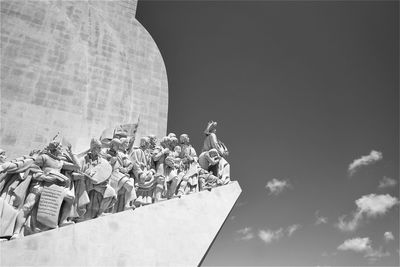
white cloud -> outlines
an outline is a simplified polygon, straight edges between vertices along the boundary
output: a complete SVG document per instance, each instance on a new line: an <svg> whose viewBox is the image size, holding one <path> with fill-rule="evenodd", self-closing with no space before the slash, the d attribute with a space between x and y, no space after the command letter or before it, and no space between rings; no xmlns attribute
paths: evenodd
<svg viewBox="0 0 400 267"><path fill-rule="evenodd" d="M374 262L383 257L389 256L391 254L388 252L383 252L381 247L379 250L377 250L372 248L371 241L368 237L362 238L356 237L356 238L345 240L343 244L339 245L337 249L339 250L346 251L346 250L353 251L360 253L363 253L365 258L368 258L369 262Z"/></svg>
<svg viewBox="0 0 400 267"><path fill-rule="evenodd" d="M268 244L275 240L278 240L285 236L289 237L296 231L300 228L301 228L301 225L297 224L293 224L285 229L283 228L278 228L280 229L274 231L269 229L265 230L259 230L258 235L259 238L264 242Z"/></svg>
<svg viewBox="0 0 400 267"><path fill-rule="evenodd" d="M385 242L386 240L387 242L391 240L394 240L394 234L393 236L392 232L385 232L384 235Z"/></svg>
<svg viewBox="0 0 400 267"><path fill-rule="evenodd" d="M315 213L316 218L315 225L326 224L328 222L328 218L326 217L324 217L320 215L318 209Z"/></svg>
<svg viewBox="0 0 400 267"><path fill-rule="evenodd" d="M381 215L385 214L388 210L398 203L397 197L393 197L388 194L382 195L370 194L368 195L362 196L360 199L356 200L356 204L361 212L366 214L368 216L375 217L373 216Z"/></svg>
<svg viewBox="0 0 400 267"><path fill-rule="evenodd" d="M345 240L343 244L341 244L338 248L338 250L352 250L358 252L365 252L371 249L371 242L369 238L368 237L364 238L361 238L357 237L357 238Z"/></svg>
<svg viewBox="0 0 400 267"><path fill-rule="evenodd" d="M279 180L275 178L273 179L267 183L265 187L270 191L270 194L278 195L278 194L282 193L284 189L291 187L291 186L288 181L284 180Z"/></svg>
<svg viewBox="0 0 400 267"><path fill-rule="evenodd" d="M353 213L352 217L349 221L345 221L346 216L339 217L339 221L336 225L340 230L345 231L353 231L358 228L361 222L364 217L375 217L379 215L384 215L390 209L398 203L398 199L389 195L390 194L383 195L369 194L362 197L355 201L357 206L357 210Z"/></svg>
<svg viewBox="0 0 400 267"><path fill-rule="evenodd" d="M275 231L269 230L260 230L258 233L259 238L266 243L270 243L275 240L278 240L283 237L283 229L281 228Z"/></svg>
<svg viewBox="0 0 400 267"><path fill-rule="evenodd" d="M350 176L354 175L355 173L360 167L369 165L374 163L382 159L383 157L382 153L378 151L372 150L369 155L363 156L360 158L355 160L349 165L348 170Z"/></svg>
<svg viewBox="0 0 400 267"><path fill-rule="evenodd" d="M290 236L297 230L302 226L298 224L293 224L295 225L292 225L287 228L287 232L288 236Z"/></svg>
<svg viewBox="0 0 400 267"><path fill-rule="evenodd" d="M379 183L378 188L381 189L387 188L390 187L394 187L397 183L398 182L394 179L389 177L384 176L380 182Z"/></svg>
<svg viewBox="0 0 400 267"><path fill-rule="evenodd" d="M254 238L254 235L252 231L252 228L248 227L246 227L244 228L236 231L240 235L239 240L249 240Z"/></svg>

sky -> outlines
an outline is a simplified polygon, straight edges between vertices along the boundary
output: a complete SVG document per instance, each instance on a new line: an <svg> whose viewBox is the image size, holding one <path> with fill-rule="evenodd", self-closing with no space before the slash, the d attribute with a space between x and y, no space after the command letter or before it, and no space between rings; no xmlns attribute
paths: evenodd
<svg viewBox="0 0 400 267"><path fill-rule="evenodd" d="M238 181L243 191L241 195L202 264L209 266L399 266L399 2L392 1L282 1L138 1L137 18L152 35L162 54L167 69L169 92L168 132L189 134L192 143L199 154L204 138L202 133L209 119L218 122L217 135L230 149L231 178Z"/></svg>

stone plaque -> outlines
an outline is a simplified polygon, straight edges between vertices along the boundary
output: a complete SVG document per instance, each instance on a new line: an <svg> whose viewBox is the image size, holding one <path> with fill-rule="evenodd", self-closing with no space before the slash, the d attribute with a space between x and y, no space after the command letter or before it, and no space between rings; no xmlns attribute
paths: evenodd
<svg viewBox="0 0 400 267"><path fill-rule="evenodd" d="M37 216L37 220L41 223L47 226L52 228L56 228L58 224L58 221L60 210L61 205L64 198L65 192L65 188L57 185L53 185L49 186L45 186L41 194L38 209Z"/></svg>

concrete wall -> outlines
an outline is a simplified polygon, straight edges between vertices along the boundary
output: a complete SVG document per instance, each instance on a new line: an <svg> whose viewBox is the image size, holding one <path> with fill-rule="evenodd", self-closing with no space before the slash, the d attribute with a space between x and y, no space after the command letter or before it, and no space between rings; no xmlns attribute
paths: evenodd
<svg viewBox="0 0 400 267"><path fill-rule="evenodd" d="M155 134L160 137L166 134L168 105L168 86L165 66L159 50L150 35L135 18L136 0L106 1L31 1L21 0L15 1L1 0L1 103L0 148L7 149L9 157L25 154L35 148L42 148L58 131L74 145L74 151L79 152L87 148L91 137L99 137L103 129L124 123L134 123L140 115L139 135Z"/></svg>
<svg viewBox="0 0 400 267"><path fill-rule="evenodd" d="M175 199L104 217L25 237L19 240L0 242L0 266L9 266L120 266L197 266L201 261L242 191L237 181L233 183L207 191L185 196L181 199Z"/></svg>

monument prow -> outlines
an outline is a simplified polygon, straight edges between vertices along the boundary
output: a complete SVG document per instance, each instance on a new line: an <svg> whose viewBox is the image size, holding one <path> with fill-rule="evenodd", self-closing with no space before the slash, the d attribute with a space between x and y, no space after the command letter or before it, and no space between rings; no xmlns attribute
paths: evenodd
<svg viewBox="0 0 400 267"><path fill-rule="evenodd" d="M28 236L21 239L0 243L0 266L6 266L146 266L195 266L199 265L229 214L241 192L238 182L234 181L227 185L174 199L106 216L76 224Z"/></svg>

